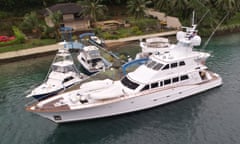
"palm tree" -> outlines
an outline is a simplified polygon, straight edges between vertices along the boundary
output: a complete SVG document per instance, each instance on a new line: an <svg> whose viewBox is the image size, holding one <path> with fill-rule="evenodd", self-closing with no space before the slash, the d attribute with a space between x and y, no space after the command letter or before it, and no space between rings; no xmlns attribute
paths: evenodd
<svg viewBox="0 0 240 144"><path fill-rule="evenodd" d="M57 41L60 40L61 36L60 31L60 24L62 17L62 13L60 11L54 12L53 13L50 9L46 8L46 9L49 13L49 19L50 17L52 24L53 22L53 25L55 32L56 39Z"/></svg>
<svg viewBox="0 0 240 144"><path fill-rule="evenodd" d="M191 11L189 10L190 6L189 4L191 3L187 0L171 0L170 3L171 7L172 5L172 11L174 11L170 13L172 13L180 18L184 19L188 19L189 18L189 14L193 13L192 12L192 9Z"/></svg>
<svg viewBox="0 0 240 144"><path fill-rule="evenodd" d="M169 5L169 0L152 0L154 4L154 8L159 10L162 11L162 10L167 12Z"/></svg>
<svg viewBox="0 0 240 144"><path fill-rule="evenodd" d="M147 5L153 2L149 0L129 0L127 3L128 13L132 14L135 18L135 19L144 17L145 13L146 8L147 10Z"/></svg>
<svg viewBox="0 0 240 144"><path fill-rule="evenodd" d="M24 19L22 23L21 24L22 29L24 29L28 31L30 30L36 37L41 38L41 30L43 27L43 25L38 18L37 13L35 12L30 12L32 13L27 13L24 17Z"/></svg>
<svg viewBox="0 0 240 144"><path fill-rule="evenodd" d="M106 5L101 4L102 0L85 0L83 1L78 1L77 3L81 5L82 7L83 5L83 14L86 15L90 16L91 19L95 22L97 21L97 17L100 16L104 16L104 14L107 10L107 9Z"/></svg>
<svg viewBox="0 0 240 144"><path fill-rule="evenodd" d="M216 0L216 5L218 9L222 11L223 15L224 14L227 12L229 12L229 18L235 14L236 11L237 13L239 6L239 0L218 0L217 2Z"/></svg>

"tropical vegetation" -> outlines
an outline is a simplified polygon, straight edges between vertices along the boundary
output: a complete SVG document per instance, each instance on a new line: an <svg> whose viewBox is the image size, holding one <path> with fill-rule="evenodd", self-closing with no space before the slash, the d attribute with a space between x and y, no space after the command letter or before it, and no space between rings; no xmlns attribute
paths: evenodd
<svg viewBox="0 0 240 144"><path fill-rule="evenodd" d="M96 22L98 17L104 17L104 15L107 10L107 6L103 4L100 3L103 1L99 0L85 0L83 1L78 1L77 3L85 8L84 9L84 10L82 14L85 15L89 15L92 21L95 22Z"/></svg>
<svg viewBox="0 0 240 144"><path fill-rule="evenodd" d="M183 25L189 25L193 10L196 14L195 23L200 25L200 31L202 34L209 35L225 16L226 18L219 30L225 31L228 30L235 31L240 29L240 0L165 0L94 0L20 0L0 0L1 5L0 16L1 20L0 23L1 25L0 30L2 34L15 35L12 29L12 25L18 27L21 31L32 38L36 38L40 39L47 38L54 38L59 41L60 35L59 31L61 18L61 13L59 12L53 13L49 11L51 19L54 25L53 27L47 26L43 18L38 15L38 11L54 4L64 2L73 2L82 6L83 10L81 14L89 18L94 22L105 19L120 18L133 25L127 29L121 28L115 31L101 31L97 28L94 30L106 38L111 38L115 39L132 35L137 35L152 32L156 29L159 29L159 23L155 20L150 18L146 18L144 11L149 8L152 8L158 11L163 12L167 15L178 17ZM114 12L119 6L118 13Z"/></svg>

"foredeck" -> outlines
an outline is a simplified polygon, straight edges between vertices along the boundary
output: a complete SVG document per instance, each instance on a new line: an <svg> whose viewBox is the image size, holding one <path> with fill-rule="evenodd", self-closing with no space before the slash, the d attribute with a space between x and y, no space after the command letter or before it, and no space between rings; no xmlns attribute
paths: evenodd
<svg viewBox="0 0 240 144"><path fill-rule="evenodd" d="M62 111L66 111L70 110L69 106L68 105L64 105L56 107L55 104L56 103L60 101L61 101L62 98L59 98L55 100L45 104L43 106L39 107L37 106L38 102L32 104L28 106L27 105L25 109L28 111L33 112L51 112Z"/></svg>

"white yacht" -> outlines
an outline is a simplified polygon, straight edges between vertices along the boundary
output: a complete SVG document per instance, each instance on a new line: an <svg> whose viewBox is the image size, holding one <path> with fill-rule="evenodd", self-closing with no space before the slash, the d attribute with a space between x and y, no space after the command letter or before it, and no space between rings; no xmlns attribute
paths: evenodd
<svg viewBox="0 0 240 144"><path fill-rule="evenodd" d="M87 78L87 76L79 72L75 66L71 55L68 50L69 49L59 49L58 52L55 57L50 68L46 78L44 82L39 86L32 90L32 92L28 95L25 97L33 97L39 100L41 100L54 95L74 85L78 84L83 80Z"/></svg>
<svg viewBox="0 0 240 144"><path fill-rule="evenodd" d="M136 70L128 73L119 80L113 80L109 79L92 81L84 83L80 86L80 89L65 93L27 106L26 110L37 114L53 121L57 123L61 123L82 120L106 117L142 110L158 106L185 98L193 95L222 85L222 78L217 74L208 70L208 67L204 64L206 60L210 55L210 54L203 52L193 51L193 46L198 46L201 42L201 38L196 34L195 25L191 28L187 28L187 32L180 31L177 35L178 42L172 50L168 53L158 54L154 54L149 57L149 61L145 64L139 66Z"/></svg>
<svg viewBox="0 0 240 144"><path fill-rule="evenodd" d="M140 52L137 54L135 59L147 58L148 57L153 54L161 54L169 52L173 47L174 49L174 45L171 45L168 39L167 38L159 37L150 37L152 38L147 38L143 40L140 41L141 52Z"/></svg>
<svg viewBox="0 0 240 144"><path fill-rule="evenodd" d="M93 73L98 72L105 69L106 68L110 66L110 63L101 56L99 48L93 45L88 45L90 46L84 46L82 52L81 50L78 56L77 55L78 60L80 63L88 72Z"/></svg>

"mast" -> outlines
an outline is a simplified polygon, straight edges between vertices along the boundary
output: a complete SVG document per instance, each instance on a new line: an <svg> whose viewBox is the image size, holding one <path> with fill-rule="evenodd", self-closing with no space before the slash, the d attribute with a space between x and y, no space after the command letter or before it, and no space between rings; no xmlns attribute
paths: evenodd
<svg viewBox="0 0 240 144"><path fill-rule="evenodd" d="M194 25L195 19L195 11L193 11L192 22L192 27Z"/></svg>

